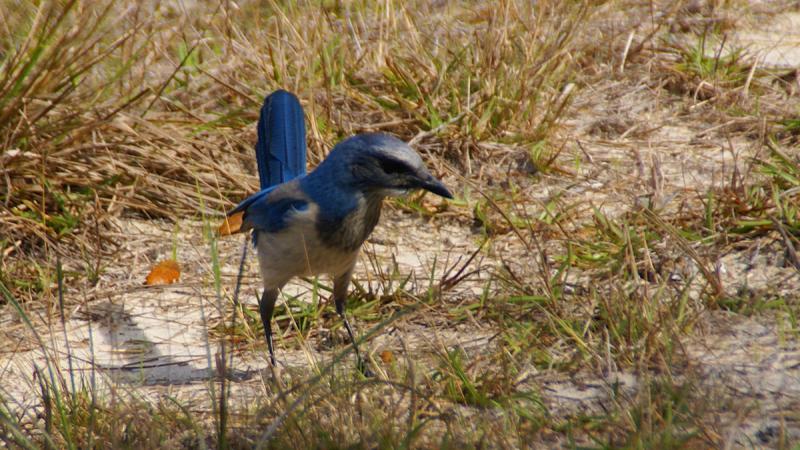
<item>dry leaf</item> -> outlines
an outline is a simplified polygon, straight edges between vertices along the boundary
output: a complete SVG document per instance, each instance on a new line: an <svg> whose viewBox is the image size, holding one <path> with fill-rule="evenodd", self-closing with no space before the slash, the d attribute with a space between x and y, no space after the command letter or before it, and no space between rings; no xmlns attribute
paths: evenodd
<svg viewBox="0 0 800 450"><path fill-rule="evenodd" d="M225 236L237 233L241 230L243 216L244 212L238 212L226 218L224 222L219 226L218 231L219 235Z"/></svg>
<svg viewBox="0 0 800 450"><path fill-rule="evenodd" d="M152 269L146 278L146 285L154 285L171 284L179 281L180 275L180 267L176 260L165 260L160 262L155 266Z"/></svg>
<svg viewBox="0 0 800 450"><path fill-rule="evenodd" d="M380 357L383 362L383 363L387 364L391 363L394 359L393 354L390 350L385 350L380 353Z"/></svg>

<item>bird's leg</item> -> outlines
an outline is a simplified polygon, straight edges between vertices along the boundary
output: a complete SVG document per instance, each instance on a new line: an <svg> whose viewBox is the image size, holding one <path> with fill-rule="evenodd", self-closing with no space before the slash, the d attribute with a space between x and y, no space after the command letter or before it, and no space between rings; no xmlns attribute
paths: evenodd
<svg viewBox="0 0 800 450"><path fill-rule="evenodd" d="M366 376L372 376L371 372L362 359L355 339L355 335L346 315L345 308L345 304L347 297L347 292L352 274L352 269L346 273L334 279L333 293L336 311L339 314L343 321L351 342L353 346L357 361L357 368Z"/></svg>
<svg viewBox="0 0 800 450"><path fill-rule="evenodd" d="M271 324L271 321L275 305L278 295L278 289L265 289L259 302L259 306L260 314L268 346L268 348L272 365L275 366L276 364L274 353Z"/></svg>

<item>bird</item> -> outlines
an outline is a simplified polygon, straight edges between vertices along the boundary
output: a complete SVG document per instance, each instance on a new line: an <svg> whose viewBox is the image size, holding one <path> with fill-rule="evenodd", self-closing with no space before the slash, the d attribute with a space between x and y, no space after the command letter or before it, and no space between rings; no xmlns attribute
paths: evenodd
<svg viewBox="0 0 800 450"><path fill-rule="evenodd" d="M229 233L251 231L258 258L264 290L258 305L272 365L276 365L272 334L271 321L279 292L292 278L328 274L333 281L333 299L336 311L342 320L354 350L357 366L363 373L368 374L345 310L348 290L361 247L378 224L384 198L406 194L410 190L422 189L445 198L454 198L447 187L431 173L418 153L400 139L383 133L364 133L347 138L335 145L326 158L309 174L290 169L284 178L297 175L285 181L264 187L263 181L276 182L280 177L265 176L266 170L259 168L263 189L244 200L226 214L231 225ZM298 136L294 131L289 133L294 139Z"/></svg>

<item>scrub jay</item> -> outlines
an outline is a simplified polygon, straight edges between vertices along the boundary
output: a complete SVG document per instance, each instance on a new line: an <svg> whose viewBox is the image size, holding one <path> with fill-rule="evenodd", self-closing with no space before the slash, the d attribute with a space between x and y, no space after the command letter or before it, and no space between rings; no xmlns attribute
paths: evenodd
<svg viewBox="0 0 800 450"><path fill-rule="evenodd" d="M329 274L333 280L333 297L337 313L342 318L355 352L358 366L361 370L365 369L351 326L345 314L345 303L351 278L360 248L378 222L384 197L404 194L409 190L421 188L446 198L453 198L446 186L431 174L418 154L402 141L389 135L374 133L361 134L344 140L337 144L323 162L311 174L305 175L305 168L281 162L287 151L286 142L291 142L295 150L304 148L304 139L299 139L302 133L302 110L277 101L267 98L259 125L259 139L280 136L284 143L272 145L276 140L268 141L269 169L260 164L268 159L258 155L262 190L246 199L227 214L231 223L241 223L240 227L232 232L253 230L253 240L257 251L264 288L259 307L272 364L275 364L271 327L271 320L279 291L293 277ZM266 112L267 119L283 116L286 111L294 111L294 117L287 121L275 120L279 127L261 135ZM279 160L277 164L287 170L274 170L274 159ZM290 160L296 162L302 157L291 155ZM279 185L263 185L270 182L282 181ZM290 130L281 134L281 126ZM272 158L276 151L282 156Z"/></svg>

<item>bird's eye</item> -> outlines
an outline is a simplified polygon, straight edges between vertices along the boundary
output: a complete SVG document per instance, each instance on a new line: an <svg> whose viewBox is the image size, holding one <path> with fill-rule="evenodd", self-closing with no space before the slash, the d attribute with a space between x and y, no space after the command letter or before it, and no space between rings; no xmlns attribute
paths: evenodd
<svg viewBox="0 0 800 450"><path fill-rule="evenodd" d="M410 172L407 165L399 161L389 159L385 159L380 161L380 165L383 172L389 175L393 175L398 174Z"/></svg>

